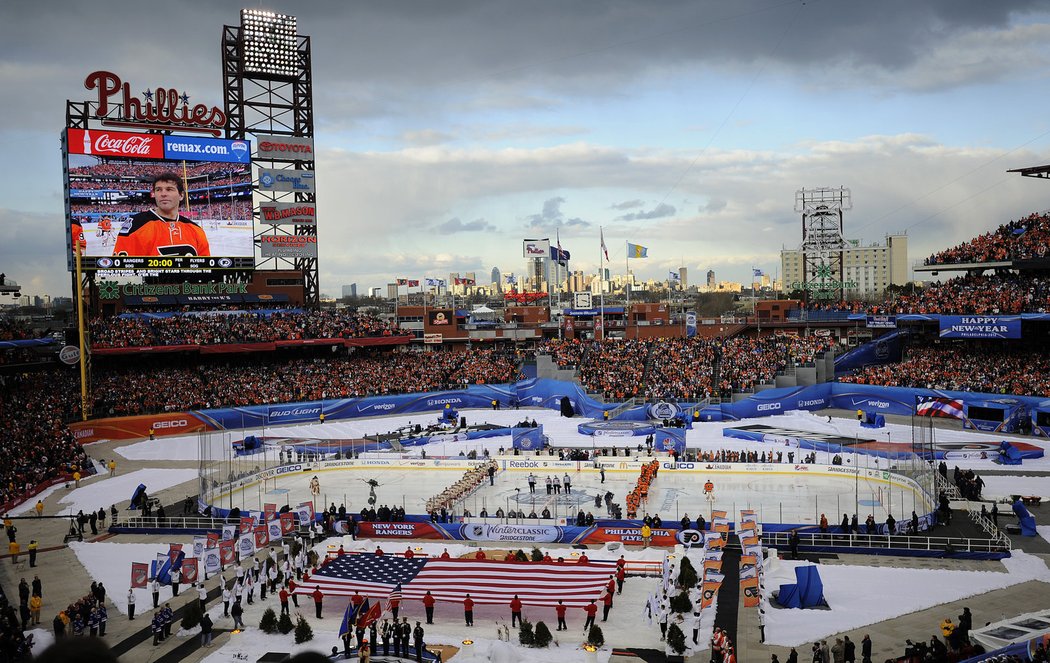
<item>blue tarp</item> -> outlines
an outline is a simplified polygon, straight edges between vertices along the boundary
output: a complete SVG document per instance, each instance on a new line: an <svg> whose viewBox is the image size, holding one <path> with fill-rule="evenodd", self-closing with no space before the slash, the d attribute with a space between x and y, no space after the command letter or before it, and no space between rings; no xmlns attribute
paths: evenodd
<svg viewBox="0 0 1050 663"><path fill-rule="evenodd" d="M1005 440L1000 443L999 453L994 462L1004 465L1022 465L1022 454L1014 445Z"/></svg>
<svg viewBox="0 0 1050 663"><path fill-rule="evenodd" d="M130 501L129 509L137 509L140 507L135 503L145 491L147 487L143 484L139 484L131 496Z"/></svg>
<svg viewBox="0 0 1050 663"><path fill-rule="evenodd" d="M1036 524L1035 520L1021 500L1017 500L1012 506L1014 512L1018 519L1022 535L1033 537L1037 535Z"/></svg>
<svg viewBox="0 0 1050 663"><path fill-rule="evenodd" d="M781 585L776 601L785 608L812 608L826 604L823 595L823 584L815 565L795 567L796 584L787 584Z"/></svg>
<svg viewBox="0 0 1050 663"><path fill-rule="evenodd" d="M517 428L513 428L511 432L512 438L512 445L514 449L527 450L538 450L545 447L543 427L539 427Z"/></svg>
<svg viewBox="0 0 1050 663"><path fill-rule="evenodd" d="M654 446L658 451L665 452L676 452L680 455L684 455L686 447L686 430L682 428L657 428L655 435L655 441Z"/></svg>

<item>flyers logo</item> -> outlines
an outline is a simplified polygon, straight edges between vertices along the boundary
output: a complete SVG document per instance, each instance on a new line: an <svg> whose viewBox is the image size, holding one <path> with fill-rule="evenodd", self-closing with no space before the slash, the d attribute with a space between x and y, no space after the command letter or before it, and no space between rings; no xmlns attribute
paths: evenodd
<svg viewBox="0 0 1050 663"><path fill-rule="evenodd" d="M167 246L158 246L157 249L159 255L166 256L198 256L196 247L189 245L169 245Z"/></svg>

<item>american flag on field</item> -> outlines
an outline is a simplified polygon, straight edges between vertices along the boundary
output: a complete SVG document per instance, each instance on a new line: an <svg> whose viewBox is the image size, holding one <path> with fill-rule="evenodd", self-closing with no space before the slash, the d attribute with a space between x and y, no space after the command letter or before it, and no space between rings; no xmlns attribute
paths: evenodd
<svg viewBox="0 0 1050 663"><path fill-rule="evenodd" d="M524 605L551 606L562 600L565 605L581 607L600 597L615 569L613 565L545 562L510 562L491 560L404 558L387 555L359 554L338 556L330 560L296 588L296 593L309 594L317 587L324 595L351 596L356 592L374 599L386 599L401 586L400 594L404 600L421 600L429 590L437 601L462 602L467 592L477 604L507 604L516 594Z"/></svg>
<svg viewBox="0 0 1050 663"><path fill-rule="evenodd" d="M931 397L917 396L916 415L921 416L939 417L965 419L964 404L962 400L942 397Z"/></svg>

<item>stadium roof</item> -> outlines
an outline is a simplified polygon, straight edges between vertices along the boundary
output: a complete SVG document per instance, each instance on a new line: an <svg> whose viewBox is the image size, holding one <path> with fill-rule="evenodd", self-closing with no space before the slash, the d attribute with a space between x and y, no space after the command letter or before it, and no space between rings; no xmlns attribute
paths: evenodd
<svg viewBox="0 0 1050 663"><path fill-rule="evenodd" d="M1019 173L1025 177L1050 178L1050 165L1042 165L1008 170L1007 173Z"/></svg>

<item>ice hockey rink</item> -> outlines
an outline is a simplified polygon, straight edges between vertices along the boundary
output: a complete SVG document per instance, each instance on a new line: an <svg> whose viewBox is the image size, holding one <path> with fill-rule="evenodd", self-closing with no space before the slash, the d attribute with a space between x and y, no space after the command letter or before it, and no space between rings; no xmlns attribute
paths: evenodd
<svg viewBox="0 0 1050 663"><path fill-rule="evenodd" d="M687 432L687 446L690 451L745 450L782 454L784 472L714 472L706 476L703 462L694 463L689 471L662 469L638 515L658 514L666 521L701 515L709 519L713 509L733 514L744 508L756 511L760 521L816 524L823 513L833 525L840 522L843 514L857 514L862 523L870 513L881 524L891 512L897 520L910 517L912 509L923 513L921 499L914 491L882 481L855 476L805 476L791 470L805 452L793 446L723 437L723 428L756 422L819 432L873 437L870 430L859 431L858 422L800 412L741 422L702 423ZM547 509L553 518L574 517L581 510L598 518L608 517L604 504L595 504L608 491L620 505L639 477L636 464L620 470L618 462L606 467L605 480L591 462L579 462L568 470L572 491L548 496L545 486L547 475L565 480L566 468L544 469L544 462L558 461L557 448L617 448L617 456L601 458L606 461L652 460L644 445L644 437L596 438L577 432L583 418L563 418L556 411L525 409L521 410L461 410L469 424L511 426L523 420L537 421L555 449L554 457L546 451L512 455L510 436L458 441L446 437L425 446L406 446L401 454L374 451L360 455L361 460L422 459L457 459L474 450L481 459L487 451L500 467L490 487L487 480L452 511L459 517L465 508L476 517L484 508L491 518L500 508L506 513L521 511L527 516ZM315 473L321 488L315 504L341 505L354 514L367 506L370 479L377 481L375 506L401 506L409 513L425 513L427 501L461 478L464 468L379 466L327 469ZM225 444L251 433L264 437L272 445L264 455L242 457L234 463L277 466L279 447L328 440L352 440L417 424L427 425L437 422L437 412L407 415L225 432L211 438ZM295 505L314 498L309 485L314 474L294 473L225 494L216 506L258 510L266 503ZM864 454L844 454L843 465L889 470L889 461ZM911 442L910 426L890 425L876 433L881 439ZM959 439L988 437L966 431L944 431L943 435ZM704 493L703 486L709 478L714 485L713 499ZM830 454L817 452L817 464L830 464ZM529 473L537 477L535 493L529 490ZM664 454L656 455L662 463L671 460ZM185 442L199 444L195 436Z"/></svg>

